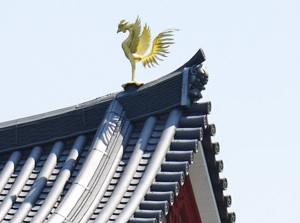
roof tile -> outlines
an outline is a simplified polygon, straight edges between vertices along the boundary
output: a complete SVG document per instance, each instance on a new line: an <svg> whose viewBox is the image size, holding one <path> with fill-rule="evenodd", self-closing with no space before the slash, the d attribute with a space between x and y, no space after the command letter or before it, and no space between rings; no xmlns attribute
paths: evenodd
<svg viewBox="0 0 300 223"><path fill-rule="evenodd" d="M190 168L197 165L193 164L195 157L204 154L205 164L209 181L221 222L235 222L235 213L228 213L227 209L231 204L231 197L223 193L228 184L227 179L220 179L219 173L223 170L223 161L218 161L215 156L219 151L220 145L216 142L212 142L211 138L216 132L216 125L208 123L207 115L211 112L211 102L198 103L195 101L202 97L201 92L208 79L207 73L201 64L205 58L201 49L191 60L178 70L154 82L147 84L132 92L122 92L104 97L76 106L50 113L7 123L0 124L0 167L2 171L0 177L0 218L5 222L64 222L93 222L101 221L103 215L107 222L124 222L139 223L167 222L166 218L185 182L186 176L190 174ZM11 204L8 196L14 196ZM195 78L202 83L196 85Z"/></svg>

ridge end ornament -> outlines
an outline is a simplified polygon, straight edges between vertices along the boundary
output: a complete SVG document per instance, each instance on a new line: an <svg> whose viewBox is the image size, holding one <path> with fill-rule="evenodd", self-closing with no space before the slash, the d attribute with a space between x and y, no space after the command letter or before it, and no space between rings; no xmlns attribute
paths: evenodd
<svg viewBox="0 0 300 223"><path fill-rule="evenodd" d="M152 43L151 51L149 53L145 52L150 48L151 36L151 31L148 25L146 23L142 31L141 21L138 16L135 23L130 23L125 20L121 20L118 26L117 33L122 32L124 33L128 31L129 35L122 44L122 48L126 57L130 61L132 69L132 77L131 81L126 83L122 85L124 88L128 85L134 85L140 87L144 83L136 81L136 62L142 62L144 67L153 67L158 64L158 60L161 62L163 57L167 57L168 52L169 53L168 49L171 44L174 44L173 40L173 32L178 31L178 29L168 29L161 32L155 37Z"/></svg>

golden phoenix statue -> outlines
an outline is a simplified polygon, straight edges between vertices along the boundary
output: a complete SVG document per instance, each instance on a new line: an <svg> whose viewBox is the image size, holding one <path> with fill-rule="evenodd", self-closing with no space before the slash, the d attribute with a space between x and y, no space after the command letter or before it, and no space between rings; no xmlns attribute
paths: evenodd
<svg viewBox="0 0 300 223"><path fill-rule="evenodd" d="M136 63L141 61L145 68L147 65L148 67L155 66L155 64L159 65L158 64L157 60L163 60L159 57L166 57L168 53L168 47L174 43L172 37L174 31L179 31L176 29L168 29L158 34L153 41L151 50L147 55L146 52L150 46L151 36L151 32L149 27L146 23L141 33L141 21L138 16L135 23L130 23L124 20L119 23L117 33L129 31L129 35L126 40L122 43L122 47L124 51L125 55L129 60L131 64L132 68L132 80L126 84L142 85L143 84L136 81L135 75L136 67Z"/></svg>

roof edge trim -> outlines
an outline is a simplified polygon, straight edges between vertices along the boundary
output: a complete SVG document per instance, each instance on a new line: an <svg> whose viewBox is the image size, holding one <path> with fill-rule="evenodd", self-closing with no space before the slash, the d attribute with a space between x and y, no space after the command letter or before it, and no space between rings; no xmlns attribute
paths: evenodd
<svg viewBox="0 0 300 223"><path fill-rule="evenodd" d="M113 174L118 163L122 156L122 150L118 148L122 145L123 139L119 139L122 130L122 126L128 124L128 121L125 116L122 106L115 100L111 102L111 103L102 122L99 127L94 137L94 141L91 145L89 155L85 161L84 165L68 192L54 213L49 219L49 223L54 222L56 223L61 222L65 219L69 219L71 212L73 217L74 216L80 215L85 202L89 201L90 192L95 190L94 178L97 178L99 182L103 183L101 187L98 187L99 191L102 187L103 192L110 181L108 178L112 178ZM98 177L104 175L105 183L98 179Z"/></svg>
<svg viewBox="0 0 300 223"><path fill-rule="evenodd" d="M0 129L3 128L24 124L31 122L33 122L48 118L55 116L61 115L66 113L85 108L111 100L115 97L116 93L111 93L113 94L108 94L104 96L96 98L92 100L63 108L59 109L55 109L55 110L38 114L22 118L10 120L8 121L0 122Z"/></svg>

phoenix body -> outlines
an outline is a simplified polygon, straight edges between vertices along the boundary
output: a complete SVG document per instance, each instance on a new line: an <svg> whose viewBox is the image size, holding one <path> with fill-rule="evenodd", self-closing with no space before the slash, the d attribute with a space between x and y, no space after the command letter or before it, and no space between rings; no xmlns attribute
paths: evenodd
<svg viewBox="0 0 300 223"><path fill-rule="evenodd" d="M126 31L130 32L127 38L122 44L122 47L124 51L125 55L129 60L131 64L132 70L132 79L130 83L138 84L136 81L135 73L136 67L136 63L141 61L145 68L146 66L150 67L153 66L158 65L158 60L162 60L161 57L166 57L168 53L168 47L174 43L172 38L174 30L175 32L178 29L168 29L158 34L153 41L150 53L146 53L150 46L151 38L151 32L149 27L146 23L144 26L143 31L142 31L140 18L138 17L134 23L130 23L124 20L119 23L117 33L121 32L125 33Z"/></svg>

